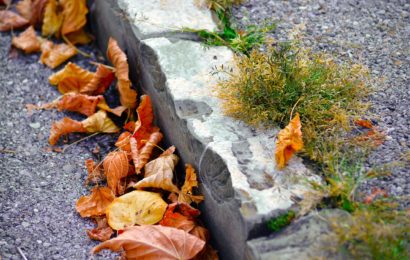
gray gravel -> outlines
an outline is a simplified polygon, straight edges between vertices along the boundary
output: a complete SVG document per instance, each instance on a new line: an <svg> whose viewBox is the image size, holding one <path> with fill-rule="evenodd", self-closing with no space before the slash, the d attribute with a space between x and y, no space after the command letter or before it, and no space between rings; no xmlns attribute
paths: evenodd
<svg viewBox="0 0 410 260"><path fill-rule="evenodd" d="M9 34L3 32L0 36L0 202L0 259L23 259L17 251L17 247L21 249L28 259L86 259L90 257L89 250L98 243L91 241L84 231L94 226L91 220L81 218L75 211L75 202L82 195L89 193L89 188L84 186L84 182L86 175L84 160L93 157L92 150L98 143L103 153L113 146L114 136L98 135L69 148L64 154L44 151L48 144L48 136L52 121L58 120L69 114L53 111L35 112L30 116L25 108L25 104L38 104L52 101L60 94L49 84L47 78L53 71L39 63L39 54L25 55L21 54L15 59L8 59L8 53L11 40ZM78 55L73 61L84 67L90 68L88 60ZM106 251L95 258L102 259L113 259L114 255ZM79 139L85 135L70 135L69 143ZM88 47L87 52L93 51L95 61L95 51ZM78 119L82 118L71 113L70 115ZM60 142L60 147L65 146Z"/></svg>
<svg viewBox="0 0 410 260"><path fill-rule="evenodd" d="M233 13L235 18L240 26L254 23L259 24L265 19L278 20L278 28L273 36L277 39L282 41L288 39L287 35L291 29L300 24L304 23L306 27L304 43L316 50L323 50L333 54L340 60L345 61L351 59L365 64L371 71L372 76L378 79L375 85L377 92L370 98L374 104L373 109L377 117L374 119L387 135L387 140L369 157L368 164L372 166L385 164L395 160L409 152L410 106L410 92L409 83L410 61L410 2L405 0L318 0L249 0L241 6L234 8ZM371 181L363 185L360 189L365 193L369 193L372 187L377 186L385 189L393 196L410 196L410 166L408 161L404 168L394 168L391 176ZM410 205L408 198L404 205Z"/></svg>

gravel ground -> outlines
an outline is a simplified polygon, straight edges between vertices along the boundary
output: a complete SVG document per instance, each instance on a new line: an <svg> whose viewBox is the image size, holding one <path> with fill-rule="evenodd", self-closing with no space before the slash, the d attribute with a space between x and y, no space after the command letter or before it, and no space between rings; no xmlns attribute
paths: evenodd
<svg viewBox="0 0 410 260"><path fill-rule="evenodd" d="M375 120L383 131L387 134L387 140L369 157L368 166L382 165L393 161L405 155L409 158L410 100L409 76L410 68L410 2L403 0L374 0L370 1L348 0L248 0L245 4L234 8L233 14L239 25L257 24L266 19L278 21L278 27L273 36L282 41L288 39L287 34L297 25L304 24L306 28L304 43L316 50L323 50L333 54L340 60L345 61L351 59L365 64L371 71L372 76L377 79L375 86L377 91L371 98L376 116ZM393 169L391 176L373 180L362 185L361 190L368 194L373 186L377 186L386 189L391 195L407 197L407 201L403 201L403 206L410 205L408 197L410 193L410 166L408 162L405 167Z"/></svg>
<svg viewBox="0 0 410 260"><path fill-rule="evenodd" d="M25 108L25 104L41 104L52 101L60 95L55 88L48 83L48 76L54 72L38 62L39 54L29 55L19 54L19 58L9 59L8 54L11 41L10 35L3 32L0 36L0 202L0 259L22 259L17 250L19 247L28 259L86 259L90 258L89 250L98 243L91 241L85 233L85 229L93 228L94 224L88 219L82 219L75 211L75 202L82 195L89 194L89 189L83 185L86 175L84 160L93 157L92 150L98 143L101 148L102 154L112 147L114 138L107 135L98 135L71 147L64 153L47 152L49 131L52 122L68 115L57 111L35 111L31 116ZM79 55L73 61L81 66L90 68L89 60ZM113 259L114 255L106 251L94 258L102 259ZM71 135L69 143L79 139L85 135ZM93 52L93 61L96 56L95 50L90 47L86 51Z"/></svg>

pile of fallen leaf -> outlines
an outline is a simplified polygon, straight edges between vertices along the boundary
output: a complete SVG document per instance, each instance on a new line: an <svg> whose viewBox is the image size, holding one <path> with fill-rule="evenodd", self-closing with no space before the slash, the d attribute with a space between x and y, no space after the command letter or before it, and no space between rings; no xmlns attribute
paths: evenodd
<svg viewBox="0 0 410 260"><path fill-rule="evenodd" d="M49 140L50 145L56 145L61 137L71 133L118 133L123 130L115 144L116 148L99 162L89 159L85 162L88 173L86 184L93 185L90 195L81 197L76 204L76 210L81 216L93 219L98 226L86 232L91 239L105 241L94 248L94 253L106 248L115 251L123 250L124 256L130 259L142 258L151 259L218 259L217 253L209 243L210 235L198 218L200 211L191 205L201 203L203 196L193 194L198 185L195 169L190 165L186 165L185 180L179 188L174 179L182 180L184 176L174 176L176 166L179 160L173 145L164 151L159 145L164 136L154 123L154 116L150 96L142 95L138 104L137 93L132 87L129 77L129 69L126 56L114 39L109 39L107 55L113 67L98 63L94 73L70 62L62 69L49 77L50 84L55 85L62 96L53 102L41 105L28 105L28 109L55 109L80 113L86 117L83 121L79 121L66 117L52 124ZM16 12L10 11L11 1L0 0L0 5L6 5L6 10L0 10L0 31L13 31L12 45L26 53L41 52L40 62L54 69L78 53L75 44L86 44L92 39L85 31L87 8L85 0L22 0L15 5ZM103 95L115 79L121 105L112 109L105 100ZM40 29L43 37L61 37L66 43L57 44L47 39L37 36L35 28ZM126 120L121 127L117 126L111 118L116 117L120 118L126 112ZM15 29L26 29L18 36L14 36Z"/></svg>

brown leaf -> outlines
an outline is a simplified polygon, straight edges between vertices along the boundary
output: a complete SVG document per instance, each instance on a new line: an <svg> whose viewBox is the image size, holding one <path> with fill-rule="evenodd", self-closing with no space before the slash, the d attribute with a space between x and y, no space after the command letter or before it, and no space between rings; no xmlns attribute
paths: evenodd
<svg viewBox="0 0 410 260"><path fill-rule="evenodd" d="M60 31L62 24L63 20L63 16L57 11L62 7L59 6L59 2L56 0L49 0L45 8L43 23L42 28L42 36L46 37L55 35L58 39L60 35Z"/></svg>
<svg viewBox="0 0 410 260"><path fill-rule="evenodd" d="M124 131L119 137L115 145L117 147L121 150L125 151L128 153L132 152L131 151L130 141L131 133L127 131Z"/></svg>
<svg viewBox="0 0 410 260"><path fill-rule="evenodd" d="M129 79L129 69L125 53L119 48L118 43L114 39L110 38L108 43L107 54L108 58L115 67L115 74L118 80L117 85L118 90L120 95L120 101L122 105L131 108L135 108L137 101L137 92L131 88L131 83Z"/></svg>
<svg viewBox="0 0 410 260"><path fill-rule="evenodd" d="M134 146L132 142L131 144L131 151L133 156L132 157L134 162L135 168L136 173L139 174L140 173L142 168L146 165L150 158L154 148L155 148L158 143L162 140L163 136L160 132L155 132L150 135L150 136L145 145L139 150L138 151L137 144L136 140ZM134 136L131 140L135 140Z"/></svg>
<svg viewBox="0 0 410 260"><path fill-rule="evenodd" d="M12 45L22 50L26 53L30 53L37 52L41 50L41 44L37 37L36 33L33 27L31 26L28 28L17 37L13 37L12 41Z"/></svg>
<svg viewBox="0 0 410 260"><path fill-rule="evenodd" d="M136 226L126 228L122 234L115 238L104 242L93 248L92 252L96 253L104 249L110 249L114 251L118 251L122 248L125 250L127 259L161 259L165 260L172 259L191 259L203 249L205 242L198 238L185 232L185 231L173 228L155 225L147 225L145 226Z"/></svg>
<svg viewBox="0 0 410 260"><path fill-rule="evenodd" d="M105 215L106 208L111 204L115 197L111 190L106 187L95 187L91 192L91 194L87 196L83 196L77 201L76 205L76 209L79 214L83 217L89 217L100 216Z"/></svg>
<svg viewBox="0 0 410 260"><path fill-rule="evenodd" d="M144 188L160 188L167 191L179 193L179 189L172 183L173 175L173 171L178 161L178 157L173 154L163 154L158 158L150 162L145 165L145 178L138 182L133 188L139 189Z"/></svg>
<svg viewBox="0 0 410 260"><path fill-rule="evenodd" d="M303 144L301 126L300 117L298 113L296 115L285 128L280 131L278 135L278 139L276 143L276 147L275 156L277 165L279 169L284 168L286 164L295 152L299 151L303 148Z"/></svg>
<svg viewBox="0 0 410 260"><path fill-rule="evenodd" d="M106 179L106 177L105 175L101 164L96 165L93 159L89 159L85 160L85 164L88 173L86 181L86 185L90 183L96 184Z"/></svg>
<svg viewBox="0 0 410 260"><path fill-rule="evenodd" d="M217 260L219 259L217 251L209 244L207 244L204 248L193 260Z"/></svg>
<svg viewBox="0 0 410 260"><path fill-rule="evenodd" d="M69 62L64 68L57 72L53 74L49 77L49 81L51 85L58 85L58 90L63 94L70 92L80 93L87 85L91 82L95 75L91 72L80 67L73 63Z"/></svg>
<svg viewBox="0 0 410 260"><path fill-rule="evenodd" d="M96 217L95 220L97 224L97 227L91 230L87 230L86 232L90 239L96 240L99 241L104 241L109 240L112 235L113 235L114 231L108 226L106 217Z"/></svg>
<svg viewBox="0 0 410 260"><path fill-rule="evenodd" d="M53 123L51 129L50 133L49 142L51 145L55 145L62 134L63 135L64 135L75 132L87 132L87 131L83 126L81 122L66 117L61 120Z"/></svg>
<svg viewBox="0 0 410 260"><path fill-rule="evenodd" d="M90 43L92 40L91 36L82 29L80 29L80 30L66 35L66 37L70 43L75 45L79 44L83 44L82 45Z"/></svg>
<svg viewBox="0 0 410 260"><path fill-rule="evenodd" d="M103 133L115 133L121 130L115 125L115 124L108 116L106 112L102 110L99 110L99 111L95 113L86 119L81 122L85 129L90 133L102 132Z"/></svg>
<svg viewBox="0 0 410 260"><path fill-rule="evenodd" d="M22 0L18 2L17 1L16 8L17 12L23 17L27 20L30 21L30 20L32 16L32 0Z"/></svg>
<svg viewBox="0 0 410 260"><path fill-rule="evenodd" d="M138 144L138 149L145 145L146 140L148 139L153 132L158 132L160 129L153 127L153 121L154 117L152 105L150 97L147 95L141 95L141 101L137 109L138 121L135 125L135 131L133 135L136 139Z"/></svg>
<svg viewBox="0 0 410 260"><path fill-rule="evenodd" d="M86 22L86 15L88 11L86 3L86 0L59 0L63 10L62 15L64 18L61 30L62 35L66 35L80 30L85 26Z"/></svg>
<svg viewBox="0 0 410 260"><path fill-rule="evenodd" d="M84 94L94 95L98 95L103 94L110 85L115 78L113 71L105 66L101 64L99 64L97 68L97 70L92 78L88 83L87 85L82 88L81 88L80 92Z"/></svg>
<svg viewBox="0 0 410 260"><path fill-rule="evenodd" d="M53 69L57 67L73 56L77 54L77 50L72 46L63 43L61 44L54 44L50 41L47 41L42 44L41 49L42 47L42 53L40 59L41 63L42 63Z"/></svg>
<svg viewBox="0 0 410 260"><path fill-rule="evenodd" d="M163 219L159 223L160 225L165 226L173 227L184 230L184 231L189 232L195 228L196 224L195 219L199 216L200 212L199 210L193 208L185 203L177 204L179 203L174 203L169 205L167 210L164 215Z"/></svg>
<svg viewBox="0 0 410 260"><path fill-rule="evenodd" d="M73 112L77 112L87 116L89 116L93 115L96 111L96 110L98 103L105 99L104 98L104 97L100 95L101 96L89 96L76 93L68 93L64 95L63 95L61 99L57 102L57 107L60 111L64 110Z"/></svg>
<svg viewBox="0 0 410 260"><path fill-rule="evenodd" d="M115 195L120 195L124 193L124 188L125 184L122 178L126 177L128 174L129 163L128 162L127 153L124 151L118 151L116 152L110 152L106 157L103 164L104 170L107 177L107 184L109 188L113 191Z"/></svg>
<svg viewBox="0 0 410 260"><path fill-rule="evenodd" d="M0 31L8 31L12 29L19 29L28 25L29 21L21 16L11 11L5 10L0 10Z"/></svg>
<svg viewBox="0 0 410 260"><path fill-rule="evenodd" d="M43 20L45 10L48 0L21 0L23 1L19 1L16 5L16 9L21 16L28 20L31 25L36 27L36 26L41 24Z"/></svg>
<svg viewBox="0 0 410 260"><path fill-rule="evenodd" d="M182 187L178 197L178 202L184 202L189 204L193 202L197 203L197 204L204 200L204 196L194 195L193 196L192 189L198 187L197 177L196 175L195 170L190 164L186 164L186 172L184 185Z"/></svg>

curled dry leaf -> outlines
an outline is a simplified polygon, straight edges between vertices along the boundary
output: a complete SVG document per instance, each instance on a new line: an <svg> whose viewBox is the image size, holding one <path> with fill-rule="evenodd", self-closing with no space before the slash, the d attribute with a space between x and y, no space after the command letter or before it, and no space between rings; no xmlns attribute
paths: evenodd
<svg viewBox="0 0 410 260"><path fill-rule="evenodd" d="M37 37L36 33L33 27L31 26L28 28L17 37L13 37L12 41L12 45L19 49L23 50L26 53L30 53L37 52L41 50L41 44Z"/></svg>
<svg viewBox="0 0 410 260"><path fill-rule="evenodd" d="M137 100L137 92L131 88L131 83L129 79L129 69L126 56L123 52L119 47L117 41L111 38L110 37L108 44L107 52L107 56L115 68L115 74L118 80L117 85L120 96L120 101L122 105L131 108L135 108Z"/></svg>
<svg viewBox="0 0 410 260"><path fill-rule="evenodd" d="M205 242L198 238L182 230L169 227L154 225L148 225L144 226L127 227L122 234L115 238L104 242L93 248L92 252L96 253L104 249L110 249L114 251L125 250L125 254L128 259L162 259L166 260L171 259L190 259L196 256L205 246Z"/></svg>
<svg viewBox="0 0 410 260"><path fill-rule="evenodd" d="M104 97L100 95L101 96L89 96L76 93L68 93L64 95L63 95L61 99L57 102L57 107L60 111L64 110L73 112L77 112L87 116L89 116L93 115L96 111L96 110L98 103L105 99L104 98Z"/></svg>
<svg viewBox="0 0 410 260"><path fill-rule="evenodd" d="M146 95L141 95L141 101L137 109L138 119L137 123L134 126L134 132L133 136L137 141L137 148L140 149L145 145L146 141L150 138L151 134L155 132L159 132L159 128L153 126L153 121L154 117L152 105L150 97Z"/></svg>
<svg viewBox="0 0 410 260"><path fill-rule="evenodd" d="M63 135L64 135L75 132L87 132L87 131L83 126L81 122L66 117L61 120L53 123L51 129L50 133L49 142L51 145L55 145L62 134Z"/></svg>
<svg viewBox="0 0 410 260"><path fill-rule="evenodd" d="M204 197L199 195L193 195L192 189L198 187L197 177L196 174L195 170L190 164L186 164L186 170L185 181L182 187L178 197L178 202L184 202L189 204L193 202L198 203L199 203L204 200Z"/></svg>
<svg viewBox="0 0 410 260"><path fill-rule="evenodd" d="M104 215L108 206L114 200L115 196L109 188L105 187L94 187L90 195L80 197L76 204L76 209L79 214L83 217L89 217L100 216Z"/></svg>
<svg viewBox="0 0 410 260"><path fill-rule="evenodd" d="M124 151L118 151L114 152L110 152L104 160L103 166L107 179L107 184L109 188L113 191L115 195L122 194L124 193L125 182L122 179L128 175L129 164L128 162L127 153Z"/></svg>
<svg viewBox="0 0 410 260"><path fill-rule="evenodd" d="M102 110L100 110L96 113L95 113L86 119L81 122L84 127L87 131L88 132L93 133L97 132L110 133L115 133L121 130L115 125L115 124L108 116L106 112Z"/></svg>
<svg viewBox="0 0 410 260"><path fill-rule="evenodd" d="M53 69L57 67L73 56L77 54L77 51L75 47L63 43L61 44L54 44L50 41L46 41L41 45L42 53L40 59L41 63L42 63Z"/></svg>
<svg viewBox="0 0 410 260"><path fill-rule="evenodd" d="M62 15L64 18L61 30L62 35L66 35L80 30L85 26L86 22L86 15L88 11L86 3L86 0L59 0L63 10Z"/></svg>
<svg viewBox="0 0 410 260"><path fill-rule="evenodd" d="M145 145L139 150L138 151L137 145L135 145L131 144L131 151L133 156L132 157L134 162L135 168L136 173L139 174L140 173L142 168L146 165L150 158L153 151L153 150L162 139L163 137L162 133L158 132L153 132L150 136ZM135 140L134 136L132 139ZM134 143L137 144L137 142Z"/></svg>
<svg viewBox="0 0 410 260"><path fill-rule="evenodd" d="M162 220L159 223L160 225L165 226L173 227L179 229L189 232L195 228L196 224L195 219L200 215L200 211L189 206L190 205L185 203L177 204L179 203L174 203L169 205Z"/></svg>
<svg viewBox="0 0 410 260"><path fill-rule="evenodd" d="M298 113L296 115L285 128L280 131L278 135L278 139L276 143L276 147L275 156L277 165L279 169L284 168L286 164L295 152L299 151L303 148L303 144L301 126L300 117Z"/></svg>
<svg viewBox="0 0 410 260"><path fill-rule="evenodd" d="M82 89L84 89L92 80L95 74L91 72L80 67L73 63L69 62L64 68L57 72L53 74L49 77L49 81L51 85L57 85L60 93L64 94L69 92L82 93Z"/></svg>
<svg viewBox="0 0 410 260"><path fill-rule="evenodd" d="M17 12L23 17L27 20L30 21L32 14L32 0L22 0L18 2L17 1L16 8Z"/></svg>
<svg viewBox="0 0 410 260"><path fill-rule="evenodd" d="M24 18L28 20L31 25L36 26L42 23L43 21L44 14L46 5L48 1L49 0L21 0L23 1L19 1L16 5L16 9Z"/></svg>
<svg viewBox="0 0 410 260"><path fill-rule="evenodd" d="M95 220L97 224L97 227L91 230L87 230L86 232L90 239L96 240L99 241L104 241L109 240L112 235L113 235L114 231L108 226L106 217L96 217Z"/></svg>
<svg viewBox="0 0 410 260"><path fill-rule="evenodd" d="M8 31L12 29L19 29L28 25L29 21L23 17L11 11L5 10L0 10L0 31Z"/></svg>
<svg viewBox="0 0 410 260"><path fill-rule="evenodd" d="M86 181L86 184L92 183L96 184L106 179L106 177L105 175L101 164L96 165L93 159L89 159L85 160L85 165L88 173Z"/></svg>
<svg viewBox="0 0 410 260"><path fill-rule="evenodd" d="M45 10L42 28L42 36L46 37L55 35L57 37L61 36L60 35L60 31L62 24L63 20L63 16L62 15L58 13L58 9L60 8L59 3L57 0L49 0L45 8Z"/></svg>
<svg viewBox="0 0 410 260"><path fill-rule="evenodd" d="M174 185L172 181L173 177L173 171L178 161L178 157L174 154L168 154L166 150L160 157L150 162L145 165L145 178L138 182L133 188L139 189L144 188L158 188L172 192L178 193L179 189Z"/></svg>
<svg viewBox="0 0 410 260"><path fill-rule="evenodd" d="M115 230L120 230L136 224L141 225L149 225L157 223L162 219L167 207L166 202L162 199L160 194L152 192L142 191L133 191L115 199L106 210L106 213L109 225Z"/></svg>
<svg viewBox="0 0 410 260"><path fill-rule="evenodd" d="M372 129L373 127L373 125L371 121L367 120L362 120L362 119L360 120L356 120L355 123L357 125L365 128Z"/></svg>
<svg viewBox="0 0 410 260"><path fill-rule="evenodd" d="M101 64L99 64L97 68L97 70L92 78L87 84L87 85L80 89L80 92L84 94L93 95L98 95L103 94L113 81L115 78L113 71L105 66Z"/></svg>
<svg viewBox="0 0 410 260"><path fill-rule="evenodd" d="M117 147L121 150L125 151L128 153L132 152L131 151L130 142L130 138L132 135L130 132L126 131L119 136L119 137L115 145Z"/></svg>

